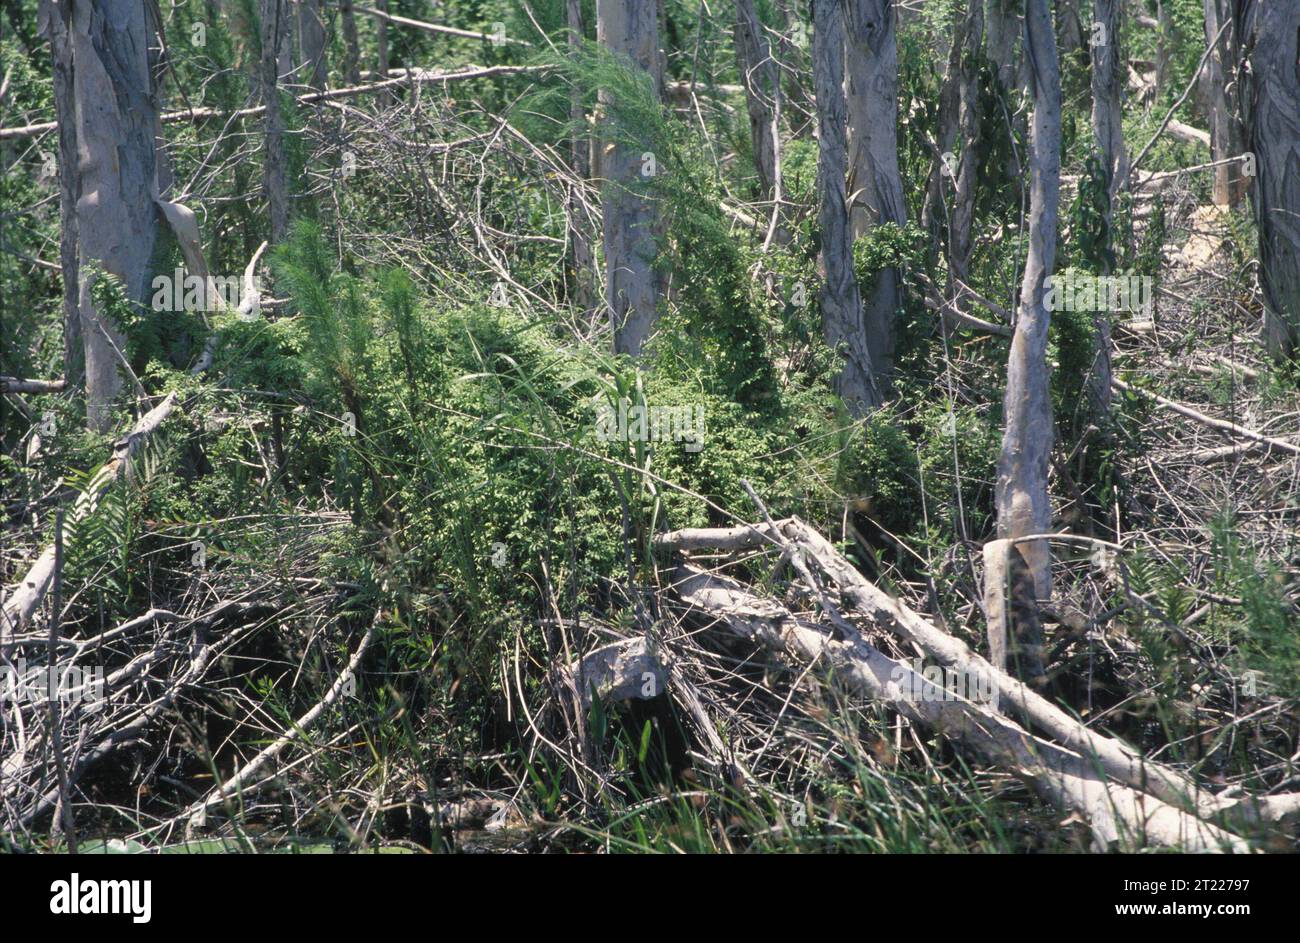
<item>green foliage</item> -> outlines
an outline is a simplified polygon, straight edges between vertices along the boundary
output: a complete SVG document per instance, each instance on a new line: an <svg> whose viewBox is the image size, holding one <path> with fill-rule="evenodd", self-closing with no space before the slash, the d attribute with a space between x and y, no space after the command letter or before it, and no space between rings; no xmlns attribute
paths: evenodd
<svg viewBox="0 0 1300 943"><path fill-rule="evenodd" d="M1112 248L1110 227L1107 221L1109 205L1109 172L1096 155L1090 155L1078 183L1078 190L1069 212L1075 259L1080 266L1095 274L1102 275L1111 273L1116 268L1116 257Z"/></svg>
<svg viewBox="0 0 1300 943"><path fill-rule="evenodd" d="M1238 642L1237 675L1252 671L1257 673L1258 686L1270 694L1291 698L1300 696L1300 615L1291 596L1295 587L1289 585L1285 567L1264 557L1241 538L1239 524L1227 510L1211 522L1218 592L1241 599L1239 607L1220 606L1215 613L1216 626Z"/></svg>

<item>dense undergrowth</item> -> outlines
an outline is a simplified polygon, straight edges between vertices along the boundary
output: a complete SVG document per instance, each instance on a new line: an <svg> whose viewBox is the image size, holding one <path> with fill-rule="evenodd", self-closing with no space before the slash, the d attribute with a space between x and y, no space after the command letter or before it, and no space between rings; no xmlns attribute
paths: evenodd
<svg viewBox="0 0 1300 943"><path fill-rule="evenodd" d="M833 536L860 567L979 647L984 633L972 560L993 531L992 489L1001 424L1005 339L942 327L914 289L898 314L899 347L888 407L855 423L830 391L836 355L822 343L816 289L815 143L792 139L784 156L790 241L763 249L764 233L723 210L754 195L742 99L710 91L707 111L685 115L661 108L626 70L595 54L532 79L491 78L418 110L395 107L386 132L366 138L362 172L340 185L337 159L349 130L297 138L305 188L290 237L270 250L266 317L127 312L128 359L149 395L178 391L184 407L148 452L144 470L68 539L64 633L91 635L154 607L181 610L254 595L269 608L248 644L224 658L218 681L177 707L170 742L145 743L83 784L98 813L81 812L82 837L176 843L162 823L322 697L376 611L382 628L349 696L309 736L311 762L281 769L271 787L227 807L222 828L240 847L367 846L644 850L1082 851L1087 834L1010 777L970 768L968 757L876 708L832 702L777 666L743 658L728 683L781 720L766 750L783 758L775 788L748 791L693 766L690 724L664 700L585 717L591 752L580 764L547 738L555 719L529 713L554 693L553 669L604 638L654 629L666 618L653 591L665 579L650 539L666 529L756 520L750 485L774 517L796 514ZM1125 577L1150 606L1108 622L1125 646L1090 648L1059 625L1057 695L1133 742L1171 742L1164 759L1251 786L1274 786L1288 774L1259 758L1294 736L1300 665L1294 594L1295 538L1244 526L1229 495L1222 495L1203 553L1171 560L1162 536L1124 556ZM566 270L566 214L535 157L496 149L465 156L488 170L450 174L401 147L402 134L429 145L496 130L492 111L510 109L517 132L539 150L564 147L571 88L613 95L606 132L639 140L663 169L646 186L665 211L660 266L672 285L647 365L607 355L599 321L577 306ZM1154 521L1139 477L1152 411L1140 397L1118 398L1115 427L1089 441L1078 410L1094 326L1064 314L1052 326L1059 464L1054 483L1065 524L1109 542ZM23 568L18 546L35 547L51 533L50 496L77 489L105 456L112 438L83 433L73 397L42 397L36 417L4 405L5 584ZM4 374L50 376L62 358L58 275L23 263L57 227L57 200L6 229ZM1064 223L1059 267L1159 274L1170 239L1162 212L1098 233L1084 203ZM1012 308L1023 254L1019 181L984 176L971 284ZM905 178L925 179L939 78L928 44L947 21L939 8L899 36L905 107L899 142ZM184 84L206 75L204 104L236 105L246 92L238 61L255 61L252 3L199 53L179 47L175 67ZM915 226L882 228L858 244L856 263L864 291L884 267L941 278L944 260L932 236ZM699 411L704 442L602 439L598 415L623 404ZM241 271L264 232L247 200L216 203L203 222L214 270ZM514 49L404 32L394 62L524 61ZM1246 671L1287 704L1240 737L1218 722ZM1065 599L1090 613L1124 606L1094 575L1105 566L1070 556L1059 562ZM527 812L499 832L453 830L442 806L486 794ZM18 109L49 113L47 84L10 36L4 43ZM1087 177L1086 66L1075 65L1065 172ZM3 205L28 207L45 197L31 154L7 148ZM702 57L670 56L669 77L735 83L735 65L710 45ZM195 185L199 195L247 191L256 180L235 151ZM451 3L461 22L532 31L519 7ZM203 127L185 125L172 147L180 171L203 161ZM473 201L498 239L477 247L451 216ZM1204 162L1207 155L1163 142L1151 151L1151 170ZM975 145L993 168L1007 166L1007 138L995 128ZM1279 413L1296 399L1293 379L1262 366ZM670 2L668 32L693 37L698 9ZM1134 113L1125 128L1130 148L1144 145L1159 117ZM542 26L562 30L563 3L531 4ZM216 361L198 377L189 370L211 330ZM1181 628L1208 592L1215 598L1191 640ZM176 5L172 29L184 32L202 4ZM1017 108L987 73L985 95ZM180 252L166 246L156 269L171 272ZM1123 374L1138 386L1150 382L1130 359ZM1161 315L1172 326L1193 321L1181 307ZM1180 56L1174 73L1189 76L1196 56ZM512 283L494 298L503 259ZM1181 24L1196 4L1173 5Z"/></svg>

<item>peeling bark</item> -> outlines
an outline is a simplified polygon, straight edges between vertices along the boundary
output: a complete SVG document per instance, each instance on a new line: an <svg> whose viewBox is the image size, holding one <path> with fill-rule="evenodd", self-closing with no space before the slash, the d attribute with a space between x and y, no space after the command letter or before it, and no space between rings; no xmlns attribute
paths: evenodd
<svg viewBox="0 0 1300 943"><path fill-rule="evenodd" d="M890 0L845 0L844 4L849 198L851 236L856 241L876 226L887 223L906 224L906 209L898 163L898 75L894 1ZM884 381L891 368L894 343L893 324L901 299L900 273L893 268L877 272L873 292L863 301L867 345L878 384Z"/></svg>
<svg viewBox="0 0 1300 943"><path fill-rule="evenodd" d="M836 390L852 414L859 417L882 403L864 325L862 303L855 275L845 181L846 165L846 123L844 90L844 27L839 0L815 0L813 50L815 86L819 132L818 188L821 253L825 280L820 298L824 334L828 344L842 354L844 363L835 383Z"/></svg>
<svg viewBox="0 0 1300 943"><path fill-rule="evenodd" d="M148 297L150 265L159 230L154 198L157 171L156 150L157 107L152 93L146 13L142 5L132 0L102 0L74 4L69 21L73 67L72 82L74 114L59 117L74 124L78 159L78 195L76 207L78 302L85 355L87 422L91 429L102 432L111 426L112 406L122 386L124 336L105 312L98 311L92 298L94 266L120 278L127 301L143 305Z"/></svg>
<svg viewBox="0 0 1300 943"><path fill-rule="evenodd" d="M996 495L999 539L1010 540L1050 531L1051 515L1047 475L1053 430L1047 354L1050 313L1045 304L1045 281L1054 267L1060 182L1061 106L1060 76L1048 0L1029 0L1026 11L1026 53L1034 102L1030 154L1032 177L1028 248L1019 307L1009 356L1005 400L1005 427L999 462ZM1050 551L1045 539L1007 544L1010 597L998 598L1008 584L994 579L986 586L986 603L1004 611L990 618L990 633L1000 619L1009 626L1008 653L1016 656L1022 679L1035 680L1042 676L1042 631L1036 602L1050 598Z"/></svg>

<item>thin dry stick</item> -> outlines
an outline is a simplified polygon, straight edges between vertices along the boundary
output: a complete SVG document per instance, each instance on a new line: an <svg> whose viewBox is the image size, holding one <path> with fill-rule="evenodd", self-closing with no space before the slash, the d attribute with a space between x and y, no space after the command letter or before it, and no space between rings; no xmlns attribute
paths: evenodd
<svg viewBox="0 0 1300 943"><path fill-rule="evenodd" d="M63 755L60 712L61 680L59 675L57 654L62 613L62 585L64 513L61 507L56 511L55 534L55 555L51 615L48 634L48 666L47 685L49 732L50 742L54 755L58 780L59 798L57 803L62 815L54 820L61 821L70 854L78 854L78 848L71 799L66 759Z"/></svg>
<svg viewBox="0 0 1300 943"><path fill-rule="evenodd" d="M186 818L192 826L201 825L209 810L239 792L264 767L311 727L340 696L357 669L373 638L380 616L378 612L345 669L335 680L321 701L304 714L284 733L232 776L203 799L191 805L179 818Z"/></svg>
<svg viewBox="0 0 1300 943"><path fill-rule="evenodd" d="M1264 435L1256 431L1225 420L1213 418L1184 405L1155 393L1135 387L1118 379L1113 378L1112 383L1117 389L1138 394L1154 401L1165 408L1210 427L1238 437L1247 439L1290 454L1300 456L1300 446L1280 439Z"/></svg>

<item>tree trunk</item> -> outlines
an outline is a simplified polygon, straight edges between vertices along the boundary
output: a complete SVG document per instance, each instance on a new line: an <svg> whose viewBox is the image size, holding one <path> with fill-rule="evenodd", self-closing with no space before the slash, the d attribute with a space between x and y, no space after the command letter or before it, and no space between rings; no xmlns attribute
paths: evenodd
<svg viewBox="0 0 1300 943"><path fill-rule="evenodd" d="M1080 51L1083 47L1084 41L1082 25L1079 13L1079 0L1058 0L1056 8L1056 22L1060 48L1060 55L1062 59ZM1094 13L1094 21L1098 17Z"/></svg>
<svg viewBox="0 0 1300 943"><path fill-rule="evenodd" d="M1108 174L1108 190L1111 201L1124 185L1128 174L1128 159L1123 138L1122 111L1125 76L1125 61L1122 54L1121 35L1123 0L1094 0L1091 52L1092 72L1092 127L1099 157ZM1107 223L1111 223L1112 207L1107 207Z"/></svg>
<svg viewBox="0 0 1300 943"><path fill-rule="evenodd" d="M1248 38L1249 70L1243 70L1242 92L1251 149L1255 158L1257 177L1254 188L1254 206L1259 235L1260 281L1265 303L1264 339L1270 354L1277 358L1294 358L1300 348L1300 5L1282 0L1259 0L1245 7L1242 35Z"/></svg>
<svg viewBox="0 0 1300 943"><path fill-rule="evenodd" d="M1169 90L1172 55L1175 39L1171 8L1169 0L1157 0L1156 9L1157 31L1157 39L1155 69L1156 92L1157 96Z"/></svg>
<svg viewBox="0 0 1300 943"><path fill-rule="evenodd" d="M301 71L297 81L304 84L314 91L324 90L327 79L326 34L319 0L299 0L296 4L297 31ZM381 77L386 77L386 68L381 67ZM379 7L383 8L385 0L380 0ZM383 21L378 27L383 33Z"/></svg>
<svg viewBox="0 0 1300 943"><path fill-rule="evenodd" d="M67 388L76 389L82 384L84 363L82 348L81 317L79 307L77 201L80 196L75 115L73 54L70 27L70 8L66 3L57 4L51 0L42 0L39 12L41 34L49 40L51 48L53 88L58 127L58 158L60 197L60 263L63 285L64 355L64 378Z"/></svg>
<svg viewBox="0 0 1300 943"><path fill-rule="evenodd" d="M124 336L105 311L98 311L91 294L95 265L120 279L128 302L143 305L149 296L150 266L159 228L155 205L157 108L152 92L145 7L134 0L101 0L74 4L69 21L72 58L72 115L60 114L60 122L72 121L78 153L77 172L76 234L79 241L77 269L78 304L85 355L87 419L90 429L103 432L111 426L112 406L122 385Z"/></svg>
<svg viewBox="0 0 1300 943"><path fill-rule="evenodd" d="M836 390L854 416L861 416L881 403L864 325L862 304L855 276L845 183L846 163L846 107L844 95L844 29L840 0L814 0L813 64L819 136L818 185L821 250L825 281L820 298L823 327L827 342L844 357L843 368L836 381Z"/></svg>
<svg viewBox="0 0 1300 943"><path fill-rule="evenodd" d="M572 258L574 303L585 315L590 313L595 305L594 275L595 269L594 253L586 229L578 223L579 201L576 191L570 203L572 219ZM571 93L570 108L571 136L571 165L575 176L584 181L590 178L590 137L586 132L586 116L583 105L583 90L576 83ZM577 58L580 54L584 36L581 0L566 0L568 35L568 45L571 55Z"/></svg>
<svg viewBox="0 0 1300 943"><path fill-rule="evenodd" d="M999 540L992 545L995 554L1005 553L1005 569L991 566L986 588L991 650L998 654L1000 640L1015 671L1027 681L1040 679L1043 672L1041 627L1036 602L1050 597L1050 550L1045 539L1012 543L1023 536L1049 532L1051 517L1047 475L1053 432L1048 366L1048 336L1050 313L1045 304L1045 282L1054 267L1060 181L1061 110L1060 76L1049 0L1028 0L1026 11L1026 51L1034 106L1030 147L1031 193L1029 242L1019 306L1009 357L1005 404L1005 422L996 492ZM986 563L993 558L986 547Z"/></svg>
<svg viewBox="0 0 1300 943"><path fill-rule="evenodd" d="M1126 184L1128 174L1128 159L1123 137L1122 116L1123 89L1126 77L1121 38L1123 0L1094 0L1090 53L1092 65L1092 127L1099 160L1106 173L1107 197L1105 219L1108 229L1112 226L1114 198ZM1111 327L1109 314L1099 309L1094 315L1094 356L1088 384L1089 407L1094 420L1104 427L1109 416L1112 397L1111 382Z"/></svg>
<svg viewBox="0 0 1300 943"><path fill-rule="evenodd" d="M271 227L271 242L280 243L287 233L289 214L287 171L284 147L284 124L281 112L280 89L280 49L285 44L287 23L284 15L283 0L261 0L260 14L261 56L260 85L265 111L265 150L263 166L263 190L268 202Z"/></svg>
<svg viewBox="0 0 1300 943"><path fill-rule="evenodd" d="M347 84L351 86L360 84L360 61L359 42L353 4L352 0L340 0L339 5L345 51L342 68Z"/></svg>
<svg viewBox="0 0 1300 943"><path fill-rule="evenodd" d="M607 302L610 308L615 352L639 357L656 320L657 276L653 269L657 215L651 202L644 194L644 176L643 147L622 143L608 142L601 161L605 179L602 194ZM657 4L649 2L630 3L625 0L596 0L597 39L606 49L649 73L656 89L663 87L659 69ZM606 93L601 92L601 101L607 103Z"/></svg>
<svg viewBox="0 0 1300 943"><path fill-rule="evenodd" d="M1207 44L1218 42L1207 60L1203 76L1207 111L1210 125L1212 159L1217 162L1241 156L1246 148L1240 108L1240 74L1241 54L1238 16L1234 0L1204 0L1204 19ZM1237 206L1249 193L1250 178L1244 175L1242 162L1234 161L1214 168L1213 199L1217 206Z"/></svg>
<svg viewBox="0 0 1300 943"><path fill-rule="evenodd" d="M1002 88L1009 94L1021 87L1021 66L1019 53L1023 22L1020 11L1024 4L1018 0L986 0L985 16L987 40L987 54ZM981 0L969 0L975 4Z"/></svg>
<svg viewBox="0 0 1300 943"><path fill-rule="evenodd" d="M956 179L949 239L949 261L953 274L964 280L967 274L972 250L972 234L977 182L981 167L977 167L975 144L981 136L982 110L980 99L980 65L982 60L984 21L982 5L978 2L971 2L963 35L964 48L961 57L959 139L964 145Z"/></svg>
<svg viewBox="0 0 1300 943"><path fill-rule="evenodd" d="M944 75L940 87L936 125L935 151L926 185L926 194L921 213L921 227L937 241L944 222L943 195L945 178L951 175L951 169L944 155L953 154L958 139L960 112L961 60L968 21L966 13L958 11L954 14L953 29Z"/></svg>
<svg viewBox="0 0 1300 943"><path fill-rule="evenodd" d="M387 79L390 66L388 60L388 21L380 17L375 20L375 46L376 56L379 61L379 74ZM388 0L376 0L375 9L382 13L388 13Z"/></svg>
<svg viewBox="0 0 1300 943"><path fill-rule="evenodd" d="M881 223L906 224L906 209L898 163L897 141L898 115L898 75L894 1L890 0L847 0L844 6L849 160L847 190L849 195L851 232L855 241ZM897 269L885 269L876 274L873 292L865 301L866 340L878 384L890 373L893 350L893 324L901 299L901 277Z"/></svg>
<svg viewBox="0 0 1300 943"><path fill-rule="evenodd" d="M779 89L779 78L762 25L755 11L753 0L737 0L734 45L738 68L745 91L753 151L762 199L771 200L775 189L778 142L773 116Z"/></svg>

